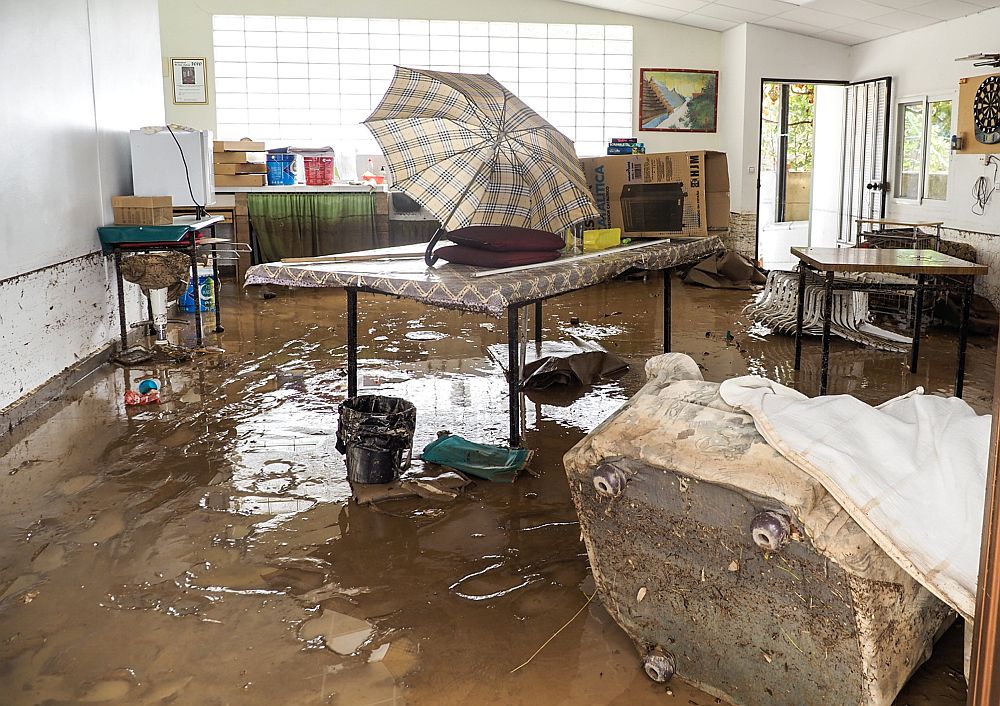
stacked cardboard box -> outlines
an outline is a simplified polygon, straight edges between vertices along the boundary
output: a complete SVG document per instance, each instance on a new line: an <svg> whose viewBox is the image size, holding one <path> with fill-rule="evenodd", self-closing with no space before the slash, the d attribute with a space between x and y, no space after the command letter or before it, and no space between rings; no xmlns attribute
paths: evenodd
<svg viewBox="0 0 1000 706"><path fill-rule="evenodd" d="M213 146L214 158L215 183L217 187L238 186L265 186L267 166L264 161L265 143L247 140L239 141L215 141Z"/></svg>
<svg viewBox="0 0 1000 706"><path fill-rule="evenodd" d="M169 225L173 223L172 196L147 196L143 197L129 196L112 196L112 202L115 225Z"/></svg>
<svg viewBox="0 0 1000 706"><path fill-rule="evenodd" d="M622 238L705 237L725 232L728 228L730 216L728 167L725 153L708 151L689 152L618 155L585 158L581 160L587 182L601 216L592 226L596 228L622 228Z"/></svg>

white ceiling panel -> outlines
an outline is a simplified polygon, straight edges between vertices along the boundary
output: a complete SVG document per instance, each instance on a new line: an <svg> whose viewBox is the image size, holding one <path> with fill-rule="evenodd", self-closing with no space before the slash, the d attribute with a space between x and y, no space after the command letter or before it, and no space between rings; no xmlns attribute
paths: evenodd
<svg viewBox="0 0 1000 706"><path fill-rule="evenodd" d="M851 21L851 19L845 16L811 9L808 7L800 7L783 13L778 16L783 18L824 29L834 29Z"/></svg>
<svg viewBox="0 0 1000 706"><path fill-rule="evenodd" d="M908 10L921 4L925 4L928 0L872 0L875 4L894 9L901 9Z"/></svg>
<svg viewBox="0 0 1000 706"><path fill-rule="evenodd" d="M819 34L819 38L845 45L851 45L867 41L872 38L863 37L859 35L846 32L840 29L825 31Z"/></svg>
<svg viewBox="0 0 1000 706"><path fill-rule="evenodd" d="M764 26L809 36L817 36L824 31L820 28L791 20L785 18L780 16L766 18L757 24Z"/></svg>
<svg viewBox="0 0 1000 706"><path fill-rule="evenodd" d="M873 18L869 21L873 24L889 27L901 31L906 31L921 28L935 23L939 21L925 15L920 15L910 11L900 10L895 10L885 15L880 15Z"/></svg>
<svg viewBox="0 0 1000 706"><path fill-rule="evenodd" d="M858 22L839 27L836 31L848 33L862 38L862 42L886 37L899 32L896 29L874 24L870 22Z"/></svg>
<svg viewBox="0 0 1000 706"><path fill-rule="evenodd" d="M918 14L929 16L941 21L957 18L974 14L982 10L979 6L960 0L933 0L931 1L911 8L911 11Z"/></svg>
<svg viewBox="0 0 1000 706"><path fill-rule="evenodd" d="M696 13L689 13L680 18L677 22L697 27L719 31L724 31L732 28L741 23L735 21L722 19Z"/></svg>
<svg viewBox="0 0 1000 706"><path fill-rule="evenodd" d="M699 10L697 14L712 17L739 23L750 23L759 21L765 18L766 14L750 10L731 7L713 3Z"/></svg>
<svg viewBox="0 0 1000 706"><path fill-rule="evenodd" d="M831 13L857 20L866 20L886 12L885 7L866 0L815 0L805 5L809 9Z"/></svg>
<svg viewBox="0 0 1000 706"><path fill-rule="evenodd" d="M680 10L688 13L696 11L709 4L704 0L648 0L654 4L663 6L672 9Z"/></svg>
<svg viewBox="0 0 1000 706"><path fill-rule="evenodd" d="M722 31L743 23L751 23L820 38L848 45L852 45L931 25L940 22L971 15L1000 6L1000 0L566 0L577 4L596 7L718 31Z"/></svg>
<svg viewBox="0 0 1000 706"><path fill-rule="evenodd" d="M781 0L717 0L714 4L744 9L760 13L767 16L772 16L788 10L798 6L797 3L785 2Z"/></svg>

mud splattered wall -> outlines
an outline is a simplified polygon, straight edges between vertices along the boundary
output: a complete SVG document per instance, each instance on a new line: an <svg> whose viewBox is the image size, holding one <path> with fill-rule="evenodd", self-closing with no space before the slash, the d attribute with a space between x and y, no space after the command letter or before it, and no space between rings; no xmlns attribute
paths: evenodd
<svg viewBox="0 0 1000 706"><path fill-rule="evenodd" d="M0 106L0 144L5 144L5 165L0 174L3 214L0 218L0 355L7 363L0 368L0 411L73 364L100 350L114 338L115 293L113 270L99 251L96 228L111 220L110 195L132 192L127 129L164 121L161 71L157 0L37 0L33 2L0 3L0 24L3 28L0 56L7 99Z"/></svg>

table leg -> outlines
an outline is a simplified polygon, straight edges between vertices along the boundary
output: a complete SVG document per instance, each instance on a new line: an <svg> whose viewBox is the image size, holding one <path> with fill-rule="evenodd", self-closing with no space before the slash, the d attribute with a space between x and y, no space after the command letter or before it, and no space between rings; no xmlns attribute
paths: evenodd
<svg viewBox="0 0 1000 706"><path fill-rule="evenodd" d="M224 328L221 323L221 300L220 295L221 285L219 275L217 256L217 245L213 242L211 246L213 277L213 286L215 298L215 332L218 333L224 332ZM213 240L215 236L215 225L211 225L211 233Z"/></svg>
<svg viewBox="0 0 1000 706"><path fill-rule="evenodd" d="M806 268L804 264L799 264L798 283L797 309L796 318L795 341L794 370L800 370L801 364L802 336L804 312L804 301L806 286Z"/></svg>
<svg viewBox="0 0 1000 706"><path fill-rule="evenodd" d="M959 398L963 397L968 328L974 289L974 277L967 277L963 293L962 311L959 335L958 365L956 374L955 391L955 396Z"/></svg>
<svg viewBox="0 0 1000 706"><path fill-rule="evenodd" d="M114 249L114 257L118 295L119 320L120 326L121 347L122 351L126 350L128 346L127 335L124 287L124 282L121 269L121 263L122 259L120 250Z"/></svg>
<svg viewBox="0 0 1000 706"><path fill-rule="evenodd" d="M510 446L514 448L520 446L520 415L519 410L520 398L519 326L517 306L511 306L507 308L508 327L507 335L508 339L508 378Z"/></svg>
<svg viewBox="0 0 1000 706"><path fill-rule="evenodd" d="M822 354L820 390L819 395L827 395L829 379L829 370L830 340L834 284L834 272L830 271L826 273L823 321Z"/></svg>
<svg viewBox="0 0 1000 706"><path fill-rule="evenodd" d="M672 333L671 329L672 309L671 295L672 271L668 269L662 270L663 278L663 303L662 307L663 323L663 352L668 354L671 350L671 341Z"/></svg>
<svg viewBox="0 0 1000 706"><path fill-rule="evenodd" d="M916 373L917 371L922 321L925 275L919 274L917 278L917 286L915 292L915 309L913 319L913 334L911 350L910 373Z"/></svg>
<svg viewBox="0 0 1000 706"><path fill-rule="evenodd" d="M535 303L534 312L534 321L535 333L534 338L536 343L542 343L543 305L541 299Z"/></svg>
<svg viewBox="0 0 1000 706"><path fill-rule="evenodd" d="M358 393L357 332L357 290L353 288L347 288L347 363L348 385L348 397L355 397Z"/></svg>
<svg viewBox="0 0 1000 706"><path fill-rule="evenodd" d="M197 255L196 235L195 231L190 231L190 255L192 275L192 281L193 301L195 313L196 333L196 342L198 349L203 346L203 327L201 307L200 288Z"/></svg>
<svg viewBox="0 0 1000 706"><path fill-rule="evenodd" d="M154 317L151 300L151 298L147 293L146 297L148 325L146 327L146 336L151 336L155 334L155 328L153 323Z"/></svg>

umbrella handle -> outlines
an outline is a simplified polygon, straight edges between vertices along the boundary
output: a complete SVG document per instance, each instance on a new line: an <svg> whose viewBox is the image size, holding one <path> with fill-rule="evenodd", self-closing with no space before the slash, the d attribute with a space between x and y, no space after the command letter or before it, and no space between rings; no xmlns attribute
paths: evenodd
<svg viewBox="0 0 1000 706"><path fill-rule="evenodd" d="M424 256L425 262L428 267L432 267L439 258L433 253L434 248L437 243L444 234L445 232L443 228L439 227L433 235L426 248Z"/></svg>

